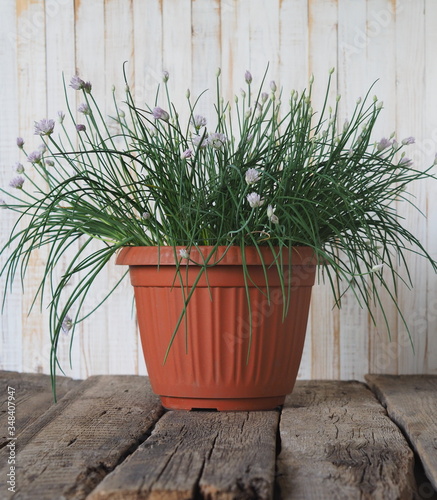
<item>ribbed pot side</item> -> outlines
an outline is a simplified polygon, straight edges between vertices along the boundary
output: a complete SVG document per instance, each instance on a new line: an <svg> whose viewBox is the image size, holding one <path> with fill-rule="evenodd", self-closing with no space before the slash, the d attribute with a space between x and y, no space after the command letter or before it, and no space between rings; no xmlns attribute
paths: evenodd
<svg viewBox="0 0 437 500"><path fill-rule="evenodd" d="M182 264L177 275L174 260L179 258L178 249L163 247L159 249L152 247L125 247L118 255L117 264L129 264L131 282L134 287L136 307L142 345L150 382L155 393L160 395L163 406L170 409L183 409L208 408L220 410L254 410L271 409L283 403L286 395L292 392L300 364L305 337L312 288L315 279L316 265L312 250L305 247L294 247L285 281L285 287L291 286L288 314L283 318L284 300L276 265L269 266L274 256L268 247L262 250L265 267L261 266L259 255L252 246L245 250L245 261L250 278L247 283L250 301L247 296L240 247L231 247L223 257L224 248L220 247L215 258L219 263L208 268L198 282L166 359L165 356L183 307L184 294L188 295L201 270L200 266ZM207 257L212 247L201 247L200 254L197 250L190 252L190 258L198 262ZM288 250L282 258L288 263ZM269 292L267 298L266 272ZM249 320L250 313L252 317L252 327Z"/></svg>

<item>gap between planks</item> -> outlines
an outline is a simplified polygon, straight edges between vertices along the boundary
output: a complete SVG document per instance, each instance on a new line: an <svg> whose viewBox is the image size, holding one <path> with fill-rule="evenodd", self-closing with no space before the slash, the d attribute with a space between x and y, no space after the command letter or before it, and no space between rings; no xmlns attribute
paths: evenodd
<svg viewBox="0 0 437 500"><path fill-rule="evenodd" d="M437 375L366 375L366 381L381 402L386 408L389 416L402 430L416 452L421 461L426 475L434 490L437 490Z"/></svg>

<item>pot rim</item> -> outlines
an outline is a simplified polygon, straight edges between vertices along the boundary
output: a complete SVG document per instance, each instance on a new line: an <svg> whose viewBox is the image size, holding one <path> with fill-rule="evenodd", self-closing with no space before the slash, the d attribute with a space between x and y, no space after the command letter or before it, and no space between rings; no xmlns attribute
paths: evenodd
<svg viewBox="0 0 437 500"><path fill-rule="evenodd" d="M309 266L317 266L317 258L313 248L305 246L295 246L290 249L283 248L280 256L277 246L272 250L269 246L263 247L245 246L244 251L244 260L239 246L206 246L192 247L189 251L189 259L181 258L179 251L188 251L187 246L125 246L119 252L116 259L116 265L142 266L173 265L231 265L240 266L244 264L249 265L270 265L277 260L278 264Z"/></svg>

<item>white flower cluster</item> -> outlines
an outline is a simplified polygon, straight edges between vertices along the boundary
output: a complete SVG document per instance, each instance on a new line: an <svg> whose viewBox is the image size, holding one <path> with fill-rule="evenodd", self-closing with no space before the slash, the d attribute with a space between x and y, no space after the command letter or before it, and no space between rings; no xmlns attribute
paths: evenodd
<svg viewBox="0 0 437 500"><path fill-rule="evenodd" d="M260 207L264 204L265 200L256 192L250 192L246 198L251 208L255 208ZM259 181L261 177L260 171L254 168L250 168L246 171L245 178L247 185L252 185ZM270 222L274 224L279 224L279 219L274 213L274 208L269 204L267 208L267 216Z"/></svg>

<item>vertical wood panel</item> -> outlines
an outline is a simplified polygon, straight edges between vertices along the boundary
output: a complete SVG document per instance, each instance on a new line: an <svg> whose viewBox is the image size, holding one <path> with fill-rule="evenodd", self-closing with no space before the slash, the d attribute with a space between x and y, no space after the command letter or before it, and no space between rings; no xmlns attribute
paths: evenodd
<svg viewBox="0 0 437 500"><path fill-rule="evenodd" d="M146 2L142 0L133 0L134 59L135 77L133 92L135 101L138 105L143 106L145 102L150 102L154 97L157 86L162 80L162 2L159 0L149 0ZM142 348L137 330L136 337L137 341L135 350L132 354L135 367L132 373L145 374L146 370Z"/></svg>
<svg viewBox="0 0 437 500"><path fill-rule="evenodd" d="M281 77L282 86L290 90L295 89L300 91L307 86L309 77L309 34L308 11L308 5L306 0L283 0L280 4L278 25L279 41L279 66Z"/></svg>
<svg viewBox="0 0 437 500"><path fill-rule="evenodd" d="M104 104L110 95L110 87L106 79L105 56L106 49L105 38L105 0L94 0L93 2L81 1L75 3L75 43L76 51L75 58L76 72L83 80L91 82L93 95L97 102ZM80 347L80 367L81 376L85 378L93 374L109 373L108 350L102 346L109 346L109 340L106 328L106 319L108 314L104 307L95 312L91 317L76 328L74 343L78 343ZM95 292L85 307L84 312L90 312L95 305L103 298L102 292L108 289L108 284L106 272L102 272L95 283ZM68 88L69 99L77 108L83 100L81 93ZM76 113L77 120L81 124L82 118ZM79 363L75 355L73 366ZM97 244L90 248L96 249ZM84 242L79 241L79 245Z"/></svg>
<svg viewBox="0 0 437 500"><path fill-rule="evenodd" d="M106 111L107 116L113 115L114 107L112 97L108 91L114 84L116 89L116 98L118 102L125 100L125 83L123 77L123 62L128 61L125 67L128 83L135 82L134 72L135 68L133 5L131 0L111 0L105 2L105 90L109 98L107 102ZM132 355L137 351L139 341L136 330L136 325L131 305L133 293L129 280L125 280L122 284L110 298L107 307L103 306L102 312L106 315L103 328L106 332L108 340L108 347L106 351L109 369L113 374L121 374L133 371L138 372L137 357ZM114 259L106 269L107 281L106 294L126 271L125 267L114 265ZM109 309L112 314L107 314Z"/></svg>
<svg viewBox="0 0 437 500"><path fill-rule="evenodd" d="M334 306L333 298L330 292L329 281L314 288L312 306L310 312L311 316L312 368L311 374L312 378L338 378L340 374L340 336L339 313ZM310 70L315 76L315 82L313 92L314 110L320 109L323 102L326 84L329 70L337 67L338 7L336 0L330 0L325 2L309 1L309 64ZM336 74L333 79L329 98L333 104L337 94Z"/></svg>
<svg viewBox="0 0 437 500"><path fill-rule="evenodd" d="M341 128L346 120L350 119L356 106L357 99L364 96L369 84L367 80L367 70L366 51L356 47L356 38L357 34L366 32L366 0L360 0L353 2L346 0L338 0L338 59L337 70L338 92L341 96L339 122L337 125ZM339 317L340 327L340 377L356 379L368 371L368 342L369 328L367 311L360 306L352 293L346 293L343 298ZM346 282L343 287L347 287Z"/></svg>
<svg viewBox="0 0 437 500"><path fill-rule="evenodd" d="M55 134L59 132L60 126L57 122L57 113L60 109L66 113L65 100L62 78L63 74L67 82L75 72L75 43L74 0L65 0L62 5L58 2L46 3L45 8L46 39L45 43L46 51L46 71L47 117L55 120ZM73 343L71 355L75 361L71 369L69 364L71 342L68 334L62 334L59 339L58 359L67 376L80 377L80 342ZM68 265L69 259L75 253L77 246L73 246L69 251L60 261L60 265L56 271L55 279L60 280ZM70 126L69 130L73 132Z"/></svg>
<svg viewBox="0 0 437 500"><path fill-rule="evenodd" d="M245 87L244 74L246 70L251 70L250 66L249 17L247 13L249 6L249 0L221 0L221 30L222 74L225 75L228 84L225 88L224 98L231 102L234 98L235 93L239 96L239 89Z"/></svg>
<svg viewBox="0 0 437 500"><path fill-rule="evenodd" d="M308 25L308 6L306 0L284 0L280 2L279 11L278 31L279 35L279 68L280 80L285 90L285 95L287 99L291 90L297 89L299 92L308 85L309 71L308 42L309 44ZM312 363L311 362L312 345L311 324L311 316L310 314L302 360L298 375L299 378L307 379L311 378Z"/></svg>
<svg viewBox="0 0 437 500"><path fill-rule="evenodd" d="M220 4L219 0L193 0L192 5L192 72L190 92L192 93L192 103L200 93L207 89L208 91L199 102L196 113L205 116L210 127L215 127L215 123L211 123L212 115L214 109L216 81L216 73L221 64L221 33ZM220 81L226 80L226 75Z"/></svg>
<svg viewBox="0 0 437 500"><path fill-rule="evenodd" d="M246 14L249 18L250 59L248 64L254 76L256 75L259 80L264 73L269 63L269 73L270 77L268 81L275 80L279 87L282 83L279 79L279 66L280 58L279 47L280 43L279 34L279 2L270 2L268 3L263 0L252 0L248 6L248 10Z"/></svg>
<svg viewBox="0 0 437 500"><path fill-rule="evenodd" d="M26 150L28 154L37 149L41 144L40 138L34 135L34 122L46 117L47 113L46 96L46 64L45 13L43 0L20 0L17 4L17 63L18 69L19 115L19 130L26 142ZM49 368L49 339L47 335L48 316L43 308L37 303L30 314L28 314L44 270L44 264L47 253L46 248L34 252L29 262L21 313L23 333L22 337L23 345L27 347L22 351L22 371L39 372L46 372ZM21 159L30 177L35 177L31 166L22 155Z"/></svg>
<svg viewBox="0 0 437 500"><path fill-rule="evenodd" d="M180 103L184 102L187 85L190 82L193 69L192 62L192 23L191 0L180 0L177 2L170 0L163 0L162 5L163 41L162 51L163 70L167 70L170 74L170 78L168 82L168 87L171 95L174 102ZM181 109L180 116L181 123L185 123L188 118L189 114L187 110L179 105ZM169 109L164 98L164 93L162 93L162 108ZM196 68L196 70L201 70L201 68Z"/></svg>
<svg viewBox="0 0 437 500"><path fill-rule="evenodd" d="M12 165L18 160L18 149L15 141L19 131L18 120L17 63L17 39L16 6L12 1L2 7L2 14L0 18L0 67L8 70L3 71L3 81L0 87L0 106L3 118L0 122L0 185L9 191L8 184L14 176ZM0 317L0 370L22 370L22 345L21 338L22 332L21 321L22 295L18 282L14 289L13 293L7 294L4 308ZM6 243L7 234L11 231L16 218L15 214L5 209L0 209L1 230L0 235L0 248ZM0 278L0 300L3 301L4 297L3 291L6 279ZM7 253L0 257L0 267L5 264ZM0 194L0 200L4 201L6 197Z"/></svg>
<svg viewBox="0 0 437 500"><path fill-rule="evenodd" d="M417 103L424 102L425 42L425 31L424 0L398 0L396 23L396 53L397 113L396 136L399 141L414 133L420 138L423 134L423 112ZM412 274L413 292L402 286L399 292L399 301L403 306L403 311L410 326L415 351L413 355L405 326L400 321L398 334L399 350L399 373L422 373L427 346L426 301L427 277L429 269L426 263L414 254L408 254L407 262ZM405 218L405 226L417 236L420 241L426 242L426 224L421 214L407 203L400 201L397 205L399 216ZM409 191L413 196L412 200L422 211L426 211L426 181L411 185ZM424 157L416 157L416 169L424 169ZM407 157L412 158L417 146L409 146ZM400 272L405 277L405 272L401 265Z"/></svg>
<svg viewBox="0 0 437 500"><path fill-rule="evenodd" d="M437 148L437 94L436 90L437 80L436 50L437 44L437 2L430 0L426 0L425 5L425 91L424 100L426 104L424 112L424 130L423 137L417 140L418 150L423 159L428 164L434 161ZM428 342L424 368L423 373L437 374L437 280L435 275L429 270L427 284L427 316ZM432 190L428 189L426 194L427 234L426 245L434 259L437 259L437 202L436 189ZM436 166L433 171L437 171Z"/></svg>
<svg viewBox="0 0 437 500"><path fill-rule="evenodd" d="M380 116L380 120L375 127L375 141L396 130L396 2L385 0L367 0L367 27L365 33L357 33L355 43L358 49L366 52L369 83L377 81L374 92L383 102L384 107ZM369 338L369 372L374 373L397 373L398 367L397 345L398 333L398 315L387 293L381 289L381 300L386 309L388 323L392 333L390 339L387 333L385 321L379 309L375 308L376 327L372 326Z"/></svg>

